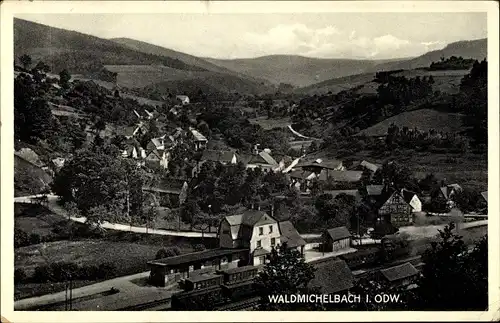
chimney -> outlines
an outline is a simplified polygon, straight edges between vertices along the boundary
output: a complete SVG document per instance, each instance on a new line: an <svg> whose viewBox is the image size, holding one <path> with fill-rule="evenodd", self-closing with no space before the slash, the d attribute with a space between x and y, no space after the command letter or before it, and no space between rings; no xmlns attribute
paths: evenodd
<svg viewBox="0 0 500 323"><path fill-rule="evenodd" d="M270 207L270 216L273 217L274 217L274 204L271 204Z"/></svg>
<svg viewBox="0 0 500 323"><path fill-rule="evenodd" d="M257 204L257 210L259 210L259 212L261 208L260 204L261 203Z"/></svg>
<svg viewBox="0 0 500 323"><path fill-rule="evenodd" d="M253 152L256 156L257 154L258 156L259 152L258 146L260 145L256 144L255 143Z"/></svg>

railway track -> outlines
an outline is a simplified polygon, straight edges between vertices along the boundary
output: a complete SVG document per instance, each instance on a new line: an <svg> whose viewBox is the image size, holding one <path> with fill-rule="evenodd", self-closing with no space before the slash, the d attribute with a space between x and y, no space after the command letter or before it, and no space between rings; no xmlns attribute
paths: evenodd
<svg viewBox="0 0 500 323"><path fill-rule="evenodd" d="M233 303L228 304L216 309L218 311L239 311L246 310L250 309L254 307L259 303L260 297L253 297L253 298Z"/></svg>

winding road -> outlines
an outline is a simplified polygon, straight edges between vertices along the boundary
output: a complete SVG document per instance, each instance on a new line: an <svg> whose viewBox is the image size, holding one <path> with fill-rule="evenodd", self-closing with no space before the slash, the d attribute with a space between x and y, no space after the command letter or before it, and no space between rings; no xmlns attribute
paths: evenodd
<svg viewBox="0 0 500 323"><path fill-rule="evenodd" d="M156 229L126 225L127 224L111 223L106 221L101 223L101 227L105 229L140 233L153 234L172 236L199 238L217 238L217 233L206 233L190 231L180 231ZM407 233L412 241L423 238L430 238L438 235L438 230L442 230L446 224L441 225L415 226L404 227L400 228L400 233ZM58 196L51 194L47 195L47 207L56 214L80 223L85 223L86 217L79 217L69 216L66 210L57 203ZM30 195L32 196L14 197L14 203L37 203L38 199L45 195ZM487 225L488 220L481 220L477 221L460 223L458 229L467 229ZM302 238L307 239L316 238L320 238L322 234L301 234ZM361 244L368 244L373 243L372 239L363 239Z"/></svg>
<svg viewBox="0 0 500 323"><path fill-rule="evenodd" d="M105 221L100 226L105 229L141 233L175 236L201 238L216 238L216 233L207 233L188 231L180 231L156 229L141 227L126 225L127 224L112 223ZM47 207L56 214L76 222L85 223L87 219L84 217L79 217L69 216L67 211L57 203L58 196L51 194L47 195ZM36 203L38 198L42 197L44 195L30 195L32 196L14 197L14 203L27 203L29 204Z"/></svg>

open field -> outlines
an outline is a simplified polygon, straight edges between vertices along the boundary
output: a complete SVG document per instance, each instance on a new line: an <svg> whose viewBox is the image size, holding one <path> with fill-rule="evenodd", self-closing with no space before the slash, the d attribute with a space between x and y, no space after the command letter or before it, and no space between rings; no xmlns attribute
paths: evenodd
<svg viewBox="0 0 500 323"><path fill-rule="evenodd" d="M261 126L264 130L268 130L276 128L285 128L292 123L290 117L279 118L273 119L269 119L266 117L257 117L259 118L255 118L249 119L249 122L253 124L257 124Z"/></svg>
<svg viewBox="0 0 500 323"><path fill-rule="evenodd" d="M37 266L45 265L57 262L73 262L80 265L99 265L105 263L111 263L115 265L116 270L112 275L116 277L138 273L147 271L147 261L153 260L157 251L163 246L152 244L145 244L130 242L123 242L98 239L94 240L60 241L39 244L15 249L15 269L23 268L29 277ZM17 299L63 291L65 287L63 283L23 283L15 286L15 297ZM100 280L76 280L75 287L83 286L95 283ZM179 246L183 252L190 252L193 250L187 247Z"/></svg>
<svg viewBox="0 0 500 323"><path fill-rule="evenodd" d="M118 74L117 80L117 84L129 88L139 88L160 82L182 80L207 76L213 72L181 70L165 66L157 65L106 65L105 67L109 70Z"/></svg>

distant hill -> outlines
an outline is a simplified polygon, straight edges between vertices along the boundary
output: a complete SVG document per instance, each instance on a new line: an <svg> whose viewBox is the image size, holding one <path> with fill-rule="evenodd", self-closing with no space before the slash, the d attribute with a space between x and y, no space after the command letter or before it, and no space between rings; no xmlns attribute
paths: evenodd
<svg viewBox="0 0 500 323"><path fill-rule="evenodd" d="M414 69L424 67L429 67L431 63L439 61L441 57L446 58L453 56L460 56L464 58L470 58L480 60L487 58L487 38L483 39L464 41L460 41L448 44L444 49L432 51L418 57L411 59L398 62L391 62L380 64L376 69L380 71L385 70L408 69Z"/></svg>
<svg viewBox="0 0 500 323"><path fill-rule="evenodd" d="M440 61L441 58L448 58L452 56L459 56L481 60L487 57L487 39L478 39L480 40L463 41L452 43L441 50L432 51L418 57L406 60L383 62L370 67L366 71L357 74L334 78L299 88L295 89L295 93L300 94L321 94L329 92L337 93L343 90L360 86L359 92L368 93L375 93L377 85L372 82L376 71L400 70L401 69L406 71L394 75L410 77L420 76L420 77L432 75L436 82L434 88L443 92L452 93L456 93L460 80L468 71L464 70L425 71L416 69L428 67L434 62Z"/></svg>
<svg viewBox="0 0 500 323"><path fill-rule="evenodd" d="M429 109L419 109L398 114L361 131L359 134L369 136L385 136L389 127L393 123L399 127L407 127L411 129L417 127L419 130L428 131L432 129L444 132L457 133L465 130L462 121L463 115L456 113L447 113Z"/></svg>
<svg viewBox="0 0 500 323"><path fill-rule="evenodd" d="M205 59L163 47L145 42L127 38L113 38L111 40L123 46L125 46L137 51L155 55L168 57L179 60L189 65L201 68L207 71L219 73L224 73L240 77L247 78L262 82L263 80L258 80L244 74L235 72L231 70L209 62Z"/></svg>
<svg viewBox="0 0 500 323"><path fill-rule="evenodd" d="M14 22L14 52L16 58L24 54L29 54L32 58L35 65L37 61L42 60L51 67L52 71L57 73L63 69L67 69L72 73L80 73L86 75L100 70L105 65L159 65L187 71L202 71L206 69L187 64L178 59L145 53L128 48L112 41L81 33L48 26L16 18Z"/></svg>
<svg viewBox="0 0 500 323"><path fill-rule="evenodd" d="M205 60L222 67L257 78L265 79L275 84L283 83L287 83L297 87L302 87L334 78L363 73L368 69L372 69L379 64L386 64L388 61L357 60L341 59L326 59L314 58L292 55L272 55L255 58L224 60L219 59L205 58ZM395 63L391 59L390 63Z"/></svg>
<svg viewBox="0 0 500 323"><path fill-rule="evenodd" d="M14 19L14 48L16 57L26 54L31 55L34 65L41 59L50 66L53 72L57 73L63 69L68 69L73 75L77 75L81 78L100 79L98 72L104 68L117 73L117 85L129 88L141 88L162 82L157 88L164 88L164 84L168 84L169 88L178 89L179 93L202 90L204 92L210 90L247 93L268 93L275 90L263 80L256 80L251 77L230 71L193 56L146 43L122 38L111 40L104 39L72 31L47 26L20 19ZM218 82L210 87L203 82Z"/></svg>

